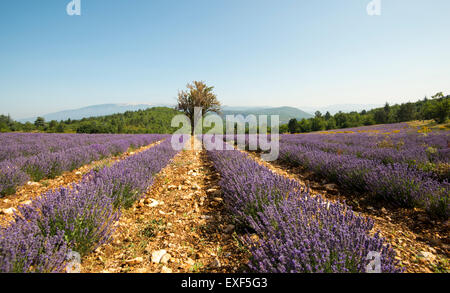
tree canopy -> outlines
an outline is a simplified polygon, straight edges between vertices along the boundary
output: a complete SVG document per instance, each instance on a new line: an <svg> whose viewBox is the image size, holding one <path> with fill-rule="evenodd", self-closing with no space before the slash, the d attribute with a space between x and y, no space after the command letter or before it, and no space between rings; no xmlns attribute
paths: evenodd
<svg viewBox="0 0 450 293"><path fill-rule="evenodd" d="M195 120L194 122L195 108L198 107L202 109L201 117L205 116L205 114L213 112L220 113L221 105L213 91L215 87L207 86L205 82L201 81L193 81L193 84L187 84L187 90L183 90L178 93L178 103L176 109L183 112L190 119L191 123L192 131L194 130Z"/></svg>

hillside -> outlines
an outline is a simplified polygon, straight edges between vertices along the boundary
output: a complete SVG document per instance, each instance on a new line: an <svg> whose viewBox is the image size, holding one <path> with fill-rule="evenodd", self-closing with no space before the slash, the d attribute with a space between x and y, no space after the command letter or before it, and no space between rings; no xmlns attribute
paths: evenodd
<svg viewBox="0 0 450 293"><path fill-rule="evenodd" d="M244 117L251 114L256 116L261 115L280 115L280 124L287 124L290 119L295 119L300 120L306 118L312 118L312 115L301 110L293 107L288 107L266 108L256 108L258 107L250 108L245 108L242 110L235 110L231 108L224 107L224 109L222 112L222 116L231 115L243 115Z"/></svg>
<svg viewBox="0 0 450 293"><path fill-rule="evenodd" d="M299 109L291 107L268 108L264 107L234 107L224 106L221 116L232 115L268 115L268 122L270 126L270 115L280 115L280 132L305 132L354 127L369 125L433 119L440 123L444 123L448 119L450 110L450 96L443 96L430 99L420 100L414 103L407 103L399 105L391 105L387 104L382 108L378 108L367 111L331 114L321 113L317 118ZM145 110L127 111L123 113L79 119L78 120L68 119L59 122L55 120L51 121L45 120L24 123L16 122L8 116L0 115L0 132L21 131L28 132L33 131L56 132L103 133L173 133L176 129L170 127L172 118L180 113L172 108L164 107L154 107ZM111 109L119 109L113 105ZM291 120L292 124L287 125Z"/></svg>
<svg viewBox="0 0 450 293"><path fill-rule="evenodd" d="M133 111L144 110L150 108L156 107L159 105L143 104L102 104L98 105L89 106L77 109L66 110L53 113L47 114L41 116L47 121L55 120L58 121L70 119L75 120L92 117L96 117L110 115L115 114L124 113L128 111ZM34 122L37 117L30 117L32 118L19 119L18 122Z"/></svg>
<svg viewBox="0 0 450 293"><path fill-rule="evenodd" d="M61 111L40 116L46 120L44 121L58 121L71 119L72 120L80 120L85 118L98 117L124 113L128 111L135 111L144 110L157 107L165 107L172 108L176 105L163 105L141 104L126 104L104 104L89 106L81 108ZM280 115L281 124L286 124L291 118L300 119L313 117L313 115L299 109L291 107L281 107L273 108L269 107L243 106L239 107L233 106L223 106L222 111L223 115L236 115L240 114L246 116L251 114L256 115ZM24 123L29 122L33 123L38 117L30 117L32 118L18 119L18 121Z"/></svg>
<svg viewBox="0 0 450 293"><path fill-rule="evenodd" d="M145 110L129 111L123 113L104 116L87 118L73 121L66 121L65 123L67 127L79 133L131 133L135 134L144 133L173 133L176 129L170 127L172 118L181 113L173 109L165 107L156 107Z"/></svg>
<svg viewBox="0 0 450 293"><path fill-rule="evenodd" d="M171 121L174 116L181 113L173 109L166 107L156 107L145 110L129 111L124 113L97 117L86 118L79 120L65 121L66 128L70 129L79 133L173 133L176 129L170 127ZM268 115L270 120L270 115L280 115L280 124L286 124L291 118L299 117L308 118L313 116L298 109L289 107L282 107L278 108L247 108L246 111L231 111L225 110L221 112L222 117L226 115L242 115L246 116L251 114L256 115Z"/></svg>
<svg viewBox="0 0 450 293"><path fill-rule="evenodd" d="M171 133L175 130L170 127L171 119L180 112L174 110L171 106L159 106L147 104L129 105L131 104L105 104L81 108L74 110L68 110L42 116L44 120L37 121L37 118L32 118L15 121L9 116L0 115L0 132L19 131L69 132L90 133ZM299 119L314 117L313 116L299 109L291 107L280 107L276 108L262 107L238 107L224 106L221 115L223 118L227 115L267 115L269 124L270 124L270 115L280 115L280 124L287 124L290 119Z"/></svg>

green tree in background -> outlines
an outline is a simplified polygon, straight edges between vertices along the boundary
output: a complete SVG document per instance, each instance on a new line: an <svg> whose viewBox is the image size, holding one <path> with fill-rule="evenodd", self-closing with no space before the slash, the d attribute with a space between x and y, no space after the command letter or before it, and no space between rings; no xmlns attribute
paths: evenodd
<svg viewBox="0 0 450 293"><path fill-rule="evenodd" d="M298 123L297 119L293 118L295 119L291 119L288 123L288 131L292 134L296 133L297 131L297 125Z"/></svg>
<svg viewBox="0 0 450 293"><path fill-rule="evenodd" d="M359 113L354 111L349 113L338 112L334 116L327 112L323 117L320 112L316 112L314 118L304 119L300 121L291 119L285 129L291 133L295 128L295 132L306 132L335 129L348 128L378 124L413 121L417 119L422 120L428 120L433 119L438 123L446 123L450 116L450 96L446 96L441 92L433 96L432 99L425 98L414 103L409 102L398 105L391 105L387 102L384 107L373 109L368 111L364 110Z"/></svg>
<svg viewBox="0 0 450 293"><path fill-rule="evenodd" d="M388 119L388 115L385 110L384 108L380 108L382 109L377 109L374 113L374 119L377 125L378 124L382 124L387 123Z"/></svg>
<svg viewBox="0 0 450 293"><path fill-rule="evenodd" d="M326 126L326 130L328 130L335 129L336 127L336 122L334 118L332 116L331 118L327 120Z"/></svg>
<svg viewBox="0 0 450 293"><path fill-rule="evenodd" d="M407 104L401 104L397 112L397 121L400 122L404 122L413 120L415 117L415 108L414 104L410 103L405 103Z"/></svg>
<svg viewBox="0 0 450 293"><path fill-rule="evenodd" d="M34 124L36 128L43 128L45 125L45 119L41 117L39 117L35 120Z"/></svg>
<svg viewBox="0 0 450 293"><path fill-rule="evenodd" d="M311 119L311 130L314 131L319 131L324 130L326 125L325 125L324 121L321 117L317 117L316 115L316 117Z"/></svg>
<svg viewBox="0 0 450 293"><path fill-rule="evenodd" d="M65 129L64 123L60 122L57 126L56 128L56 132L59 133L64 133Z"/></svg>
<svg viewBox="0 0 450 293"><path fill-rule="evenodd" d="M182 112L166 107L155 107L144 110L134 111L98 117L85 118L80 120L52 121L48 123L41 117L37 119L34 124L30 122L22 123L15 121L8 115L0 115L0 132L8 132L21 131L25 132L40 131L66 133L78 132L83 133L127 133L132 134L155 133L172 133L177 129L171 127L172 118ZM294 133L336 129L397 122L404 122L414 120L434 120L438 123L447 123L450 116L450 96L446 96L442 93L438 93L431 98L426 97L414 103L405 103L398 105L391 105L387 104L383 107L366 111L345 113L341 112L332 115L328 112L324 115L317 113L314 118L298 120L292 119L286 124L280 126L280 131ZM189 97L190 91L185 94Z"/></svg>
<svg viewBox="0 0 450 293"><path fill-rule="evenodd" d="M442 92L441 94L440 92L441 96L431 108L431 112L434 119L439 123L443 123L449 118L450 114L450 100L449 98L445 99L442 97Z"/></svg>

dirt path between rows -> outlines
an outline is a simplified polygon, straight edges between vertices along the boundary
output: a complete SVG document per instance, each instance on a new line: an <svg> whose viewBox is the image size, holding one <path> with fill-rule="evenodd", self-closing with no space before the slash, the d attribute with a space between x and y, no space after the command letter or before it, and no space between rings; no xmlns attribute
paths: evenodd
<svg viewBox="0 0 450 293"><path fill-rule="evenodd" d="M365 217L373 218L374 222L374 232L379 230L381 235L388 241L395 250L397 254L397 258L400 262L401 266L405 268L408 273L417 273L450 272L450 265L448 261L447 251L438 245L431 245L420 240L422 236L409 229L408 225L399 221L391 221L394 216L390 210L383 208L377 210L374 208L368 211L358 208L354 208L355 212ZM309 181L303 178L309 178L308 174L301 174L299 169L289 169L285 166L276 162L270 162L263 161L258 153L243 151L257 162L271 170L275 173L289 178L295 180L305 186L309 186L312 194L320 194L332 201L341 201L348 200L349 196L341 193L337 185ZM436 238L444 236L436 234Z"/></svg>
<svg viewBox="0 0 450 293"><path fill-rule="evenodd" d="M101 272L106 273L128 272L133 273L181 273L212 272L229 273L245 271L244 265L247 261L248 256L245 251L240 245L231 218L226 212L222 201L220 189L218 185L219 174L214 171L212 165L206 157L206 151L183 151L176 155L170 164L158 174L153 185L142 200L134 205L131 209L124 211L117 225L117 229L110 243L101 247L82 261L82 272L93 273Z"/></svg>
<svg viewBox="0 0 450 293"><path fill-rule="evenodd" d="M13 218L13 214L17 207L24 204L30 204L33 199L51 190L54 190L61 187L66 187L74 183L81 181L82 177L94 168L106 166L110 166L131 156L152 148L163 141L159 141L132 151L123 153L117 156L110 157L97 161L92 162L73 171L69 172L65 172L61 175L53 179L45 179L38 182L29 182L25 185L18 188L15 194L7 196L4 198L0 198L0 226L7 225Z"/></svg>

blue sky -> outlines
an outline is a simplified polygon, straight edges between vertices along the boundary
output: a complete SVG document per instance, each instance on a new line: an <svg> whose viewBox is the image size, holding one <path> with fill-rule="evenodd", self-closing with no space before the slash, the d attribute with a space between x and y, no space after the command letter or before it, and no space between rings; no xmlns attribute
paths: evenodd
<svg viewBox="0 0 450 293"><path fill-rule="evenodd" d="M313 106L347 103L372 104L413 101L439 91L450 92L450 0L382 0L381 16L367 16L366 7L370 0L323 0L319 1L279 0L81 0L82 16L70 16L66 15L66 6L71 0L1 0L0 5L0 113L9 113L16 119L62 110L103 103L175 103L176 93L192 80L204 80L215 87L220 100L226 105Z"/></svg>

